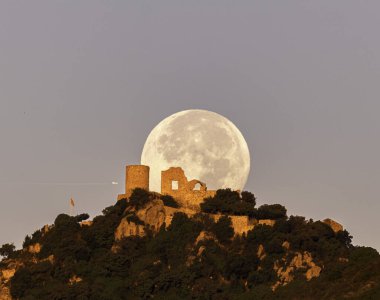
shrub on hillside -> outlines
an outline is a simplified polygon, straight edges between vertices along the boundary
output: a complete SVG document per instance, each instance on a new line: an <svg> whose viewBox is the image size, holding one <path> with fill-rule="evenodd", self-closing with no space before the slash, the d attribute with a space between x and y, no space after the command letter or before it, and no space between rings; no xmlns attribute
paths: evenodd
<svg viewBox="0 0 380 300"><path fill-rule="evenodd" d="M274 226L259 225L241 236L234 236L230 218L222 215L217 222L208 214L200 213L190 216L183 213L175 213L169 226L162 225L159 231L142 237L131 236L115 241L115 231L123 217L138 223L137 215L127 209L131 204L126 201L119 201L114 205L106 208L100 216L95 217L91 226L80 226L78 222L86 216L71 217L67 215L59 215L48 232L33 234L32 238L43 246L40 255L33 256L26 251L15 251L15 259L22 263L10 283L11 295L17 299L208 299L337 299L345 295L352 295L367 299L378 299L375 288L368 285L380 281L380 257L375 249L351 246L349 234L343 231L336 234L324 223L295 216L286 217L286 209L280 206L263 206L258 209L264 218L269 216L278 218ZM271 288L279 279L274 267L278 262L287 264L299 253L310 252L315 264L324 268L319 277L307 282L305 276L306 269L295 270L293 282L272 292ZM238 195L230 191L223 191L217 195L227 203L241 202L251 209L255 202L250 194ZM149 195L143 193L136 195L134 205L143 205ZM364 289L368 287L368 296L355 293ZM202 232L206 232L201 241L195 242ZM289 242L289 249L283 246L285 241ZM79 277L81 281L75 282Z"/></svg>
<svg viewBox="0 0 380 300"><path fill-rule="evenodd" d="M211 228L211 232L215 234L216 238L222 243L225 243L230 241L234 234L234 231L232 227L232 223L230 218L226 216L222 216Z"/></svg>
<svg viewBox="0 0 380 300"><path fill-rule="evenodd" d="M133 213L129 214L126 218L128 222L132 222L138 225L145 225L145 223L137 216Z"/></svg>
<svg viewBox="0 0 380 300"><path fill-rule="evenodd" d="M40 230L36 230L31 236L27 235L25 238L22 246L24 247L22 248L26 248L31 245L36 243L41 239L42 235L42 231Z"/></svg>
<svg viewBox="0 0 380 300"><path fill-rule="evenodd" d="M286 218L286 215L287 211L285 207L279 204L274 204L270 205L264 204L257 209L256 216L257 219L279 219Z"/></svg>
<svg viewBox="0 0 380 300"><path fill-rule="evenodd" d="M233 191L230 189L221 189L216 192L215 196L204 199L200 206L202 211L208 213L219 213L231 215L245 215L253 217L256 212L255 208L256 202L255 196L249 192L242 192L241 195L237 191Z"/></svg>
<svg viewBox="0 0 380 300"><path fill-rule="evenodd" d="M6 243L8 244L3 244L0 248L0 256L2 256L8 258L9 258L13 255L15 251L15 247L13 243L12 244Z"/></svg>
<svg viewBox="0 0 380 300"><path fill-rule="evenodd" d="M160 198L163 202L165 206L176 208L179 208L179 204L177 202L172 196L168 195L162 195Z"/></svg>
<svg viewBox="0 0 380 300"><path fill-rule="evenodd" d="M149 192L144 189L138 188L137 188L133 190L132 194L129 199L129 205L130 205L138 210L139 209L140 209L143 207L152 200L152 196Z"/></svg>

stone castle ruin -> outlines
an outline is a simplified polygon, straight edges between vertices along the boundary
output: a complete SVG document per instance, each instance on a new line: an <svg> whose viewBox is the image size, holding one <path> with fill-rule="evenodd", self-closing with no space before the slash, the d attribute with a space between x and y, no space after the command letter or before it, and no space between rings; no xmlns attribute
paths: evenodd
<svg viewBox="0 0 380 300"><path fill-rule="evenodd" d="M152 207L148 207L140 212L139 217L147 224L155 224L157 231L164 221L169 226L175 212L183 212L190 216L200 211L200 205L205 198L215 196L216 190L208 190L206 184L196 179L189 181L185 175L184 170L179 167L172 167L161 172L161 195L171 195L179 204L180 208L165 207L158 203L163 201L157 201L161 197L157 193L157 199L153 201ZM149 191L149 179L150 167L143 165L128 165L126 168L125 193L118 195L118 200L127 199L131 196L134 189L139 188ZM257 225L264 225L273 226L276 221L268 219L262 220L251 219L249 216L237 216L231 215L230 218L236 235L246 233ZM344 228L338 223L330 219L322 221L330 226L336 233ZM119 230L122 232L130 232L129 235L138 234L135 229L131 231L128 224L128 230ZM220 214L209 214L216 222L222 215ZM144 232L143 228L140 224L140 233ZM161 216L159 219L157 216Z"/></svg>
<svg viewBox="0 0 380 300"><path fill-rule="evenodd" d="M212 190L207 190L206 184L198 180L194 180L188 181L182 168L178 167L172 167L167 170L161 172L161 194L165 195L169 195L178 201L180 205L186 208L190 208L195 210L199 209L200 202L201 204L204 198L211 197L215 195L216 191Z"/></svg>
<svg viewBox="0 0 380 300"><path fill-rule="evenodd" d="M178 167L172 167L167 170L161 172L161 195L169 195L176 199L180 206L188 209L199 210L199 206L203 199L215 195L216 191L212 190L207 190L206 184L196 179L188 181L182 168ZM125 194L121 194L118 196L118 200L128 198L130 197L134 189L139 188L149 191L149 174L150 170L149 166L141 165L128 165L126 169Z"/></svg>
<svg viewBox="0 0 380 300"><path fill-rule="evenodd" d="M157 193L157 198L143 208L136 211L136 217L144 223L138 224L125 218L120 223L115 232L115 240L120 240L123 238L131 236L142 236L146 235L146 227L150 228L153 232L158 232L163 225L169 226L173 219L175 213L180 212L184 213L191 218L200 211L200 205L205 198L215 196L216 190L207 190L206 184L198 180L188 180L183 169L179 167L172 167L161 172L161 195L171 195L181 207L177 208L166 206L160 199L160 195ZM288 284L294 280L294 273L303 270L308 281L320 275L322 268L315 263L310 253L306 251L302 252L296 252L294 257L289 258L287 253L281 261L277 260L273 268L279 280L272 286L272 290L276 290L279 286ZM128 199L131 195L134 189L139 188L149 191L149 176L150 170L149 166L139 165L126 166L126 171L125 194L118 195L118 200L124 199ZM244 215L240 216L234 215L228 215L235 235L241 235L246 234L257 226L264 225L273 227L277 221L273 219L257 219ZM343 230L342 225L330 219L325 219L323 222L332 228L335 233ZM206 239L214 239L213 235L209 235L203 230L197 238L197 242ZM264 259L266 255L263 245L259 245L257 252L260 261ZM219 213L207 215L216 223L223 215ZM289 250L290 244L286 241L281 245L285 250ZM198 257L204 251L205 247L201 246L198 251Z"/></svg>

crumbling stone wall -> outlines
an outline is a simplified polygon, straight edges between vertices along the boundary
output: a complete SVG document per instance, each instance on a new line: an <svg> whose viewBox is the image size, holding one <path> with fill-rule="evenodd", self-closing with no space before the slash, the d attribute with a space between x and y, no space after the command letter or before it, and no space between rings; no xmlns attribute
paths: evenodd
<svg viewBox="0 0 380 300"><path fill-rule="evenodd" d="M232 226L234 230L235 235L241 235L245 233L247 235L248 231L253 230L255 226L260 225L265 225L273 227L274 226L276 221L267 219L263 220L259 220L251 218L247 216L233 216L230 215L228 216L231 220ZM210 214L214 221L218 221L223 215L219 214Z"/></svg>
<svg viewBox="0 0 380 300"><path fill-rule="evenodd" d="M161 172L161 194L165 195L169 195L176 199L182 207L192 209L198 211L200 210L200 204L204 198L210 197L215 195L216 191L207 190L206 184L198 180L193 180L189 181L185 175L183 170L179 167L172 167L167 170ZM194 188L198 185L200 185L200 189L198 190Z"/></svg>

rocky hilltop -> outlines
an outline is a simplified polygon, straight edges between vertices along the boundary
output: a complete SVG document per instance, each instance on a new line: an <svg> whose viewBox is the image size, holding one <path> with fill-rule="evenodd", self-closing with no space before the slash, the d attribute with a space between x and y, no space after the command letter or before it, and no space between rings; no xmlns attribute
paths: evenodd
<svg viewBox="0 0 380 300"><path fill-rule="evenodd" d="M253 194L247 192L239 193L228 190L220 190L202 202L198 211L182 206L171 196L150 193L142 189L135 189L128 199L122 199L114 205L104 209L103 214L89 221L86 214L75 216L59 215L53 224L36 231L25 239L22 250L15 250L10 244L1 246L2 260L0 264L0 299L190 299L380 299L380 257L375 249L352 246L350 234L338 223L330 219L319 221L308 220L299 216L288 216L285 207L278 204L256 207L256 200Z"/></svg>

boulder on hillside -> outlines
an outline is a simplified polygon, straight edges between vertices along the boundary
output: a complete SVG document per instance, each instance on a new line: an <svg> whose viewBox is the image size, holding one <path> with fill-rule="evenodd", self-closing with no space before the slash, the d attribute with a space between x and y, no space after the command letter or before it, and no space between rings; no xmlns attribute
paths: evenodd
<svg viewBox="0 0 380 300"><path fill-rule="evenodd" d="M343 226L337 222L331 219L327 218L328 219L323 220L323 224L324 223L331 227L334 232L336 233L340 231L343 231Z"/></svg>

